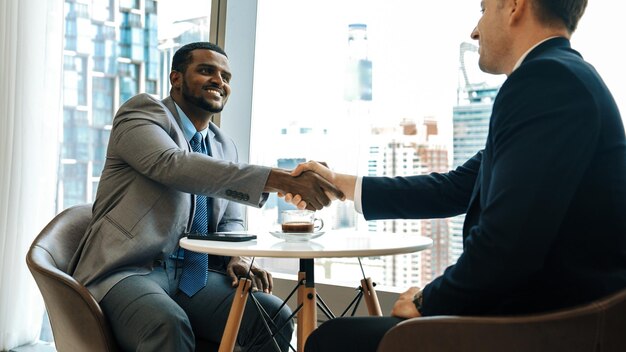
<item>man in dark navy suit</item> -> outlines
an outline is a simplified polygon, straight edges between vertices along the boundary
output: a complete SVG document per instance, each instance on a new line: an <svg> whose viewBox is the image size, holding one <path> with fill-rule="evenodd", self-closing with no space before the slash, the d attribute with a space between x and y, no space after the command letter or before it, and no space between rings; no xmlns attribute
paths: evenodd
<svg viewBox="0 0 626 352"><path fill-rule="evenodd" d="M385 332L403 318L438 315L506 315L541 312L579 305L626 288L626 143L622 119L612 96L595 69L570 47L569 39L585 9L588 0L482 0L481 5L483 15L470 36L479 42L480 68L487 73L508 75L494 102L486 146L463 165L448 173L406 177L360 177L334 173L319 164L311 162L300 165L293 174L309 169L321 173L340 188L368 220L403 218L409 219L440 218L466 213L463 231L464 250L457 263L421 290L415 286L402 294L394 306L391 317L337 318L323 324L308 339L306 351L374 351ZM301 200L288 194L287 199L297 203Z"/></svg>

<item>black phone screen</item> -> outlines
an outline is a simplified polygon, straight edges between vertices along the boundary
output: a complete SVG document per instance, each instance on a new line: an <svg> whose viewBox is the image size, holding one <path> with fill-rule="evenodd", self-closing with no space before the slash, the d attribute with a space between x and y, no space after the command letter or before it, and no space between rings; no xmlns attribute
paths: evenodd
<svg viewBox="0 0 626 352"><path fill-rule="evenodd" d="M235 242L249 241L257 238L257 236L252 234L240 232L215 232L217 233L203 234L197 234L199 233L192 234L188 234L186 237L190 239L220 241Z"/></svg>

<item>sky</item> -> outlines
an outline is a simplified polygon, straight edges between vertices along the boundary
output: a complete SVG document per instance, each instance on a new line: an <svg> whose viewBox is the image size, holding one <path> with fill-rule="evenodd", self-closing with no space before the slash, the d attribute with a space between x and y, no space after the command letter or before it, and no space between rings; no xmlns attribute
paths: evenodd
<svg viewBox="0 0 626 352"><path fill-rule="evenodd" d="M324 122L325 117L330 122L334 119L332 111L342 109L342 78L345 62L348 23L366 23L368 27L369 52L374 72L372 113L376 116L389 116L415 118L434 116L438 118L444 133L451 133L451 108L456 101L459 78L459 46L462 41L472 42L470 34L480 16L480 0L421 1L409 0L315 0L311 1L277 0L259 0L256 63L259 68L255 73L255 100L260 104L274 101L276 92L280 92L279 109L274 110L272 120L287 124L296 112L305 115L297 118ZM626 2L594 1L589 4L571 43L598 70L613 93L622 113L626 115L626 70L621 44L626 36L626 28L620 24L626 9ZM159 24L209 13L211 1L203 0L160 0L159 5ZM469 54L466 66L472 81L501 82L505 77L486 75L479 71L476 64L477 55ZM295 91L284 87L299 87ZM402 11L391 11L400 7Z"/></svg>
<svg viewBox="0 0 626 352"><path fill-rule="evenodd" d="M626 118L626 66L623 62L626 62L624 46L626 34L626 28L623 24L624 15L626 11L626 1L591 0L586 12L580 22L577 30L572 37L572 46L580 52L586 60L592 64L600 74L612 92L619 106L623 119Z"/></svg>
<svg viewBox="0 0 626 352"><path fill-rule="evenodd" d="M250 162L270 166L275 165L277 158L294 156L327 161L335 171L353 173L344 157L358 159L347 149L356 142L354 130L364 126L354 123L341 126L338 134L330 134L329 145L321 145L319 135L303 138L297 135L286 141L279 134L279 130L295 122L314 128L337 125L346 116L346 104L343 99L344 73L347 55L348 23L365 23L368 27L369 56L373 64L373 103L366 107L351 107L358 114L362 108L377 121L391 122L403 118L418 120L426 116L436 117L445 141L452 141L452 108L456 104L459 81L459 47L462 42L472 42L470 34L480 16L480 0L258 0L258 11ZM597 69L611 89L622 112L626 118L626 68L622 45L626 36L626 27L622 25L626 2L591 0L571 44ZM199 16L204 11L208 16L211 0L159 0L159 26L172 21ZM494 84L502 82L505 77L485 75L477 68L477 55L468 55L466 67L473 83L485 81ZM264 223L276 217L262 215L263 210L248 208L248 224L254 228L268 228L271 224Z"/></svg>
<svg viewBox="0 0 626 352"><path fill-rule="evenodd" d="M198 17L206 15L210 16L211 5L212 1L208 0L160 0L158 3L158 25L159 29L163 28L167 28L170 23L180 20ZM158 37L161 37L160 32Z"/></svg>

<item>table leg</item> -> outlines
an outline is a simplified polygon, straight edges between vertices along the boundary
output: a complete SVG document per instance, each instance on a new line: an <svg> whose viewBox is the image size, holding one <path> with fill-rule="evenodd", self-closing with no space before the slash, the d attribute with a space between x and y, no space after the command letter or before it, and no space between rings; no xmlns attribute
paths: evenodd
<svg viewBox="0 0 626 352"><path fill-rule="evenodd" d="M219 348L218 352L231 352L233 351L244 311L251 285L251 279L240 278L239 282L231 307L225 328Z"/></svg>
<svg viewBox="0 0 626 352"><path fill-rule="evenodd" d="M370 316L382 316L382 313L377 295L370 277L361 280L361 285L364 297L368 311Z"/></svg>
<svg viewBox="0 0 626 352"><path fill-rule="evenodd" d="M297 348L299 352L303 352L306 340L308 337L317 326L317 311L316 294L314 278L314 264L313 259L300 259L300 271L298 275L299 282L304 279L304 284L299 285L297 296L298 306L302 303L302 308L298 313L297 340Z"/></svg>

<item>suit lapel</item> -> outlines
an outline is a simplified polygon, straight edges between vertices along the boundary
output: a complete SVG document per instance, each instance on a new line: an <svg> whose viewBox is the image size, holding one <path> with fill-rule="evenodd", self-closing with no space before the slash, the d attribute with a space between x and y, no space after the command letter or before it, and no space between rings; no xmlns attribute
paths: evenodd
<svg viewBox="0 0 626 352"><path fill-rule="evenodd" d="M177 133L180 137L180 142L179 146L182 148L186 147L188 151L192 151L189 141L187 141L183 132L181 119L179 115L174 102L172 98L169 96L161 101L163 104L169 111L176 122L175 127ZM187 226L187 230L190 230L192 225L193 219L193 214L195 214L196 201L196 197L192 193L191 197L191 209L189 218Z"/></svg>
<svg viewBox="0 0 626 352"><path fill-rule="evenodd" d="M226 200L219 198L209 198L209 202L208 206L212 209L211 216L209 220L209 228L211 231L215 231L226 208L227 202ZM218 128L212 123L210 123L206 143L210 148L212 157L216 159L224 160L224 154L222 145L220 141L216 140L215 135L214 128ZM177 124L177 131L183 138L181 139L185 140L182 128L182 122L172 98L168 96L161 101L169 109ZM192 205L191 214L195 214L195 196L192 194ZM191 223L194 216L190 216L188 228L191 228ZM191 150L189 142L187 142L187 149Z"/></svg>
<svg viewBox="0 0 626 352"><path fill-rule="evenodd" d="M174 101L169 96L162 100L163 105L167 108L173 117L176 123L175 129L181 138L181 141L185 141L188 150L191 151L191 147L189 143L186 139L184 134L182 125L181 118L178 114ZM184 144L179 144L180 148L184 146Z"/></svg>

